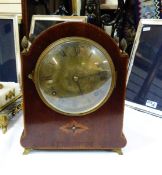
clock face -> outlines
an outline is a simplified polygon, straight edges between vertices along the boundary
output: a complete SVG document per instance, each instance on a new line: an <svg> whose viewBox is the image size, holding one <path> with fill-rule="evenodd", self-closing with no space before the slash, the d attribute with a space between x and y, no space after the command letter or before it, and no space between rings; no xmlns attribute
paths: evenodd
<svg viewBox="0 0 162 175"><path fill-rule="evenodd" d="M34 73L34 80L36 88L40 97L45 104L52 109L58 112L63 114L68 115L78 116L87 114L92 112L96 110L107 101L111 94L113 90L115 82L115 71L113 63L110 56L104 48L92 40L80 37L70 37L66 38L63 38L53 43L48 47L44 51L39 58L36 65Z"/></svg>

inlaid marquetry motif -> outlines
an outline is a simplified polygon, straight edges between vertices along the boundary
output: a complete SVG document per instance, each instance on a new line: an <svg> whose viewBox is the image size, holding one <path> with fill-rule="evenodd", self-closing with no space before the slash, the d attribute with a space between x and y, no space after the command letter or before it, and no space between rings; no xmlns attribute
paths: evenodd
<svg viewBox="0 0 162 175"><path fill-rule="evenodd" d="M88 127L84 125L73 120L73 121L70 122L60 127L60 131L61 130L66 133L69 134L79 134L89 129L88 128Z"/></svg>

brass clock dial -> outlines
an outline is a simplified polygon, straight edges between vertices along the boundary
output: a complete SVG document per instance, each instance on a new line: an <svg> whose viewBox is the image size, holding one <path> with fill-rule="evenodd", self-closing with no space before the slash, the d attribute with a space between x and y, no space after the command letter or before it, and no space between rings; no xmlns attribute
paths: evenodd
<svg viewBox="0 0 162 175"><path fill-rule="evenodd" d="M115 69L112 61L110 56L104 48L97 43L89 39L81 37L68 37L56 41L49 46L44 51L40 56L37 62L34 73L34 82L39 95L42 100L47 106L56 111L63 114L68 115L78 116L87 114L96 110L102 105L103 105L110 96L113 90L115 82Z"/></svg>

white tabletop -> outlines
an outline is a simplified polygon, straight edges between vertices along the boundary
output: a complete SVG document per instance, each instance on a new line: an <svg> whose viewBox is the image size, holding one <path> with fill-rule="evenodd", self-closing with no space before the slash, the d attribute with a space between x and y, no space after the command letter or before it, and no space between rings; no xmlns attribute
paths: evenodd
<svg viewBox="0 0 162 175"><path fill-rule="evenodd" d="M20 138L23 128L23 122L22 115L20 115L11 122L7 133L4 135L0 131L0 174L3 175L29 175L33 174L44 175L107 175L115 175L162 175L162 118L157 118L157 117L142 113L126 107L125 109L124 128L124 132L127 139L127 146L123 149L124 155L121 156L117 154L112 152L100 151L55 151L33 151L27 156L22 155L23 149L20 144Z"/></svg>

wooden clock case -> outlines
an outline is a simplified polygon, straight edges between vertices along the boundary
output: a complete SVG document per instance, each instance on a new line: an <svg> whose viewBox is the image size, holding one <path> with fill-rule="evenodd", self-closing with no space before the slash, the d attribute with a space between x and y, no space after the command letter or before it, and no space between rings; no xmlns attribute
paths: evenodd
<svg viewBox="0 0 162 175"><path fill-rule="evenodd" d="M32 44L29 51L21 54L22 68L22 86L24 109L24 130L21 139L21 143L24 148L37 149L70 150L101 150L120 149L126 145L126 140L122 132L123 126L124 105L126 84L127 64L128 56L120 51L118 47L111 37L106 34L105 32L93 25L76 22L68 22L56 25L43 32ZM116 84L111 96L104 105L94 112L91 113L84 116L65 116L54 111L45 105L37 93L34 82L27 76L31 74L35 67L38 58L45 48L58 39L66 37L71 37L75 36L88 38L100 44L104 48L105 48L110 55L114 64L116 72Z"/></svg>

